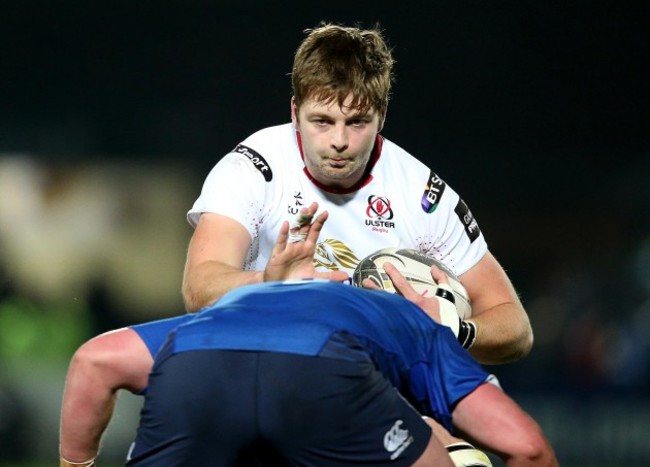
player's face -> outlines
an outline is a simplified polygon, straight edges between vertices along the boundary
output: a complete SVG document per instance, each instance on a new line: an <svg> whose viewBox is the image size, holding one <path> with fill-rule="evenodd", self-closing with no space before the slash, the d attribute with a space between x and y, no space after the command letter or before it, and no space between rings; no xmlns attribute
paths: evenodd
<svg viewBox="0 0 650 467"><path fill-rule="evenodd" d="M384 117L374 110L362 113L345 105L341 107L337 103L327 104L312 100L307 100L298 108L292 100L292 121L301 136L305 164L311 175L323 185L342 189L350 188L361 179L368 161ZM351 101L351 96L345 102Z"/></svg>

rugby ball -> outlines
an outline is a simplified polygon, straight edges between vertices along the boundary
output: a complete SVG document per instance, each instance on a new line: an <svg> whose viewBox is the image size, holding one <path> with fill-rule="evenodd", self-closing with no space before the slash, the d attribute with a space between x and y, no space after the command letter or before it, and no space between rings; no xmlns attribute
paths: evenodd
<svg viewBox="0 0 650 467"><path fill-rule="evenodd" d="M426 297L434 297L438 286L431 276L430 267L435 265L447 274L454 296L457 313L461 319L467 319L472 315L471 303L466 290L456 275L443 263L414 249L398 248L383 248L369 255L360 261L353 273L352 281L353 285L360 287L363 280L367 278L374 282L379 288L391 293L397 293L395 287L383 268L384 264L389 262L393 264L417 292Z"/></svg>

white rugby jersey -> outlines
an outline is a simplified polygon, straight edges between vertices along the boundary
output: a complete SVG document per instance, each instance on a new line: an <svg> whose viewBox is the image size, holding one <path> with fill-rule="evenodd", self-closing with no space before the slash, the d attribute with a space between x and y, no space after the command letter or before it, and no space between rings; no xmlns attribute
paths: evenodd
<svg viewBox="0 0 650 467"><path fill-rule="evenodd" d="M264 129L250 136L219 161L207 176L200 195L188 213L188 221L195 227L202 212L213 212L233 218L249 231L252 241L244 266L248 270L262 270L266 266L283 220L291 221L300 208L318 202L320 211L329 210L329 217L319 237L319 242L314 260L319 270L345 270L351 275L359 260L379 249L389 247L414 248L443 262L458 276L477 264L487 250L487 245L475 219L459 195L425 165L397 145L378 135L370 162L372 169L361 185L348 192L333 192L319 185L308 173L303 162L299 135L290 123Z"/></svg>

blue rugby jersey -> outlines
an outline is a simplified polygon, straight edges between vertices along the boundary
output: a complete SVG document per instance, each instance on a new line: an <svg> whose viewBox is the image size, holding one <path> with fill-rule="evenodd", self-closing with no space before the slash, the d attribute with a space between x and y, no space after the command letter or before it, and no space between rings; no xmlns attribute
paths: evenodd
<svg viewBox="0 0 650 467"><path fill-rule="evenodd" d="M178 326L195 318L196 314L187 314L154 321L128 326L136 332L145 344L151 355L155 358L158 352L165 342L170 332Z"/></svg>
<svg viewBox="0 0 650 467"><path fill-rule="evenodd" d="M487 379L488 375L482 368L459 344L450 329L434 322L418 307L400 296L380 291L371 291L331 282L313 280L309 281L264 283L245 286L230 291L214 305L203 310L192 320L178 326L172 335L172 343L165 354L205 349L242 350L282 352L313 356L319 355L331 338L342 333L353 336L362 349L384 375L422 414L432 416L451 430L451 411L455 404Z"/></svg>

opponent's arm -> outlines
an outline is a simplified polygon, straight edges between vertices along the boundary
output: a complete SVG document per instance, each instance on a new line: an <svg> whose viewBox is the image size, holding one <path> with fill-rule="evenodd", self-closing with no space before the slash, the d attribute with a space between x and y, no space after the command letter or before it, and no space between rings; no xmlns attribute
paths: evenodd
<svg viewBox="0 0 650 467"><path fill-rule="evenodd" d="M517 360L525 356L530 352L533 342L533 334L529 319L517 294L510 280L504 270L491 253L487 252L483 258L471 269L460 276L461 280L467 291L472 303L472 316L469 320L475 323L477 330L475 343L468 351L480 362L486 364L496 364L505 363Z"/></svg>
<svg viewBox="0 0 650 467"><path fill-rule="evenodd" d="M495 385L485 382L459 401L452 413L452 423L464 436L478 446L498 454L505 462L508 467L536 466L541 467L554 467L559 465L552 448L538 424L515 402Z"/></svg>
<svg viewBox="0 0 650 467"><path fill-rule="evenodd" d="M68 369L63 397L60 428L60 445L61 467L72 465L93 465L84 462L94 459L98 454L101 438L111 418L115 405L118 390L123 388L137 393L146 387L149 373L153 364L153 359L145 345L136 332L129 328L121 328L98 336L86 342L75 352Z"/></svg>

